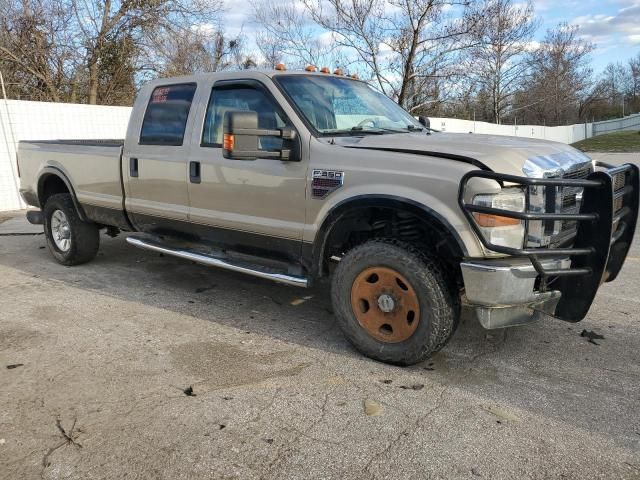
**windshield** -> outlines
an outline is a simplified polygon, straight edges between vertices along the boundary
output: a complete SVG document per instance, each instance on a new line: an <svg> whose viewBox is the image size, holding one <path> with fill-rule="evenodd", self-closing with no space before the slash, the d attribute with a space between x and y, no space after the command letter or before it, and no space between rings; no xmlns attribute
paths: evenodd
<svg viewBox="0 0 640 480"><path fill-rule="evenodd" d="M308 122L322 135L372 133L393 133L424 130L421 124L397 104L384 95L377 92L363 82L332 76L325 77L310 75L278 75L276 79Z"/></svg>

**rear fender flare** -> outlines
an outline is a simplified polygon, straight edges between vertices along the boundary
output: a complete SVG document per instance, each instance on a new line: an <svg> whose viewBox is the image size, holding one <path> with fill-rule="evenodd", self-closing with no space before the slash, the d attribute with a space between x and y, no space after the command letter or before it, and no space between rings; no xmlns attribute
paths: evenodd
<svg viewBox="0 0 640 480"><path fill-rule="evenodd" d="M41 172L38 181L37 191L38 195L38 202L41 209L44 209L44 205L42 201L44 187L46 180L52 176L56 177L64 183L72 198L74 205L79 216L82 221L88 221L85 213L81 205L78 201L75 191L71 183L65 174L58 168L51 166L46 166Z"/></svg>

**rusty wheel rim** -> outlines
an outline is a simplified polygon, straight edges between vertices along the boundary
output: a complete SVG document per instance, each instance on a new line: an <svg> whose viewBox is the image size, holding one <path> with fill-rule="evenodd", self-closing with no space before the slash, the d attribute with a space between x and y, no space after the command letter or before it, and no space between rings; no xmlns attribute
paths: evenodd
<svg viewBox="0 0 640 480"><path fill-rule="evenodd" d="M385 343L396 343L404 341L411 337L418 327L420 312L418 297L413 287L403 276L393 269L382 267L373 267L365 270L358 275L353 283L351 293L351 302L353 311L360 325L374 338Z"/></svg>

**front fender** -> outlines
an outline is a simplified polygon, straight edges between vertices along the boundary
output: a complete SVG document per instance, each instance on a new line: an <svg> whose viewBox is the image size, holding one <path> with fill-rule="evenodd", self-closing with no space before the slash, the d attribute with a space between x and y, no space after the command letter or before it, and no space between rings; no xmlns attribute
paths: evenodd
<svg viewBox="0 0 640 480"><path fill-rule="evenodd" d="M452 202L448 203L420 190L405 188L401 189L396 185L382 185L374 185L360 186L336 191L322 206L313 220L307 224L307 229L305 233L305 241L313 243L316 253L322 252L327 235L333 225L348 211L355 208L376 207L384 207L409 210L417 216L425 216L433 219L449 232L456 241L460 250L465 257L481 257L485 255L480 243L455 201L457 190L452 189Z"/></svg>

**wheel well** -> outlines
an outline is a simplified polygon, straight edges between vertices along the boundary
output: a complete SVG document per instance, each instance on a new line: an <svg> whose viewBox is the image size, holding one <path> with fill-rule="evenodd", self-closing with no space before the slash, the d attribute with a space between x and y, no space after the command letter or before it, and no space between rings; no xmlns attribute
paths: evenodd
<svg viewBox="0 0 640 480"><path fill-rule="evenodd" d="M330 259L335 256L340 257L349 250L373 238L394 238L411 244L437 258L449 271L456 272L461 279L459 264L464 255L459 242L450 229L445 226L438 218L426 212L417 212L413 209L396 206L364 206L350 209L336 219L328 231L320 257L319 271L320 275L326 275L329 271Z"/></svg>
<svg viewBox="0 0 640 480"><path fill-rule="evenodd" d="M67 193L71 193L66 184L60 177L54 174L49 174L40 181L40 185L38 191L38 197L41 207L44 208L48 199L54 194Z"/></svg>

